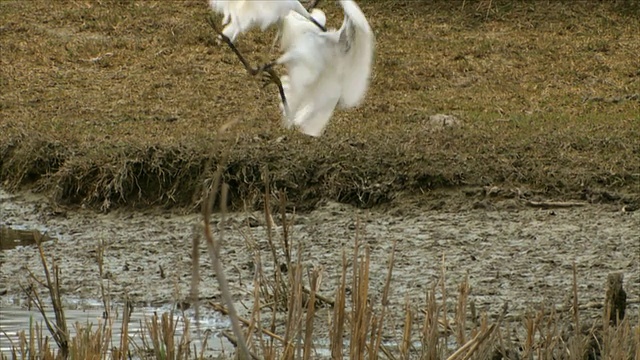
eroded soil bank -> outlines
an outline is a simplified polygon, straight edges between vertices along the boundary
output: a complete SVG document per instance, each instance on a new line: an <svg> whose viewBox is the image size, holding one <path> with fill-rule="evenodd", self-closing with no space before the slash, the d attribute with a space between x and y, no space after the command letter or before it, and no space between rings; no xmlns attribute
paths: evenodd
<svg viewBox="0 0 640 360"><path fill-rule="evenodd" d="M371 249L371 293L375 302L380 300L392 241L397 240L397 253L392 282L391 307L395 314L400 314L407 294L416 306L423 304L425 291L438 282L445 257L447 292L455 294L459 285L468 274L473 298L478 309L496 313L507 300L510 304L509 317L514 318L545 303L561 306L570 299L572 283L572 263L577 265L579 300L585 317L596 318L602 310L589 304L602 302L607 274L614 272L623 272L629 301L628 315L637 319L640 293L640 212L622 212L619 207L598 205L561 209L504 208L500 210L474 209L456 212L425 210L418 207L399 210L364 210L333 203L326 203L313 212L294 216L290 237L294 244L302 243L304 264L323 267L322 294L331 297L338 281L343 248L350 254L356 233ZM40 196L24 193L17 195L0 192L2 225L42 230L57 239L45 242L45 253L55 258L62 271L63 296L84 299L101 298L97 255L100 244L104 243L105 282L114 300L122 300L126 295L138 304L159 305L186 300L191 278L191 249L194 225L201 221L200 215L182 215L159 211L98 213L82 210L66 210L51 206ZM225 230L222 252L226 270L236 299L240 302L250 301L255 258L248 244L261 251L265 267L270 266L264 215L256 213L230 213L224 226L219 215L214 215L215 228ZM0 282L2 286L2 303L6 305L24 297L19 285L28 283L27 268L37 274L42 273L37 249L31 246L5 250L1 253ZM219 299L219 294L210 263L203 249L200 264L203 280L200 287L201 298ZM278 225L273 235L278 239L283 231Z"/></svg>

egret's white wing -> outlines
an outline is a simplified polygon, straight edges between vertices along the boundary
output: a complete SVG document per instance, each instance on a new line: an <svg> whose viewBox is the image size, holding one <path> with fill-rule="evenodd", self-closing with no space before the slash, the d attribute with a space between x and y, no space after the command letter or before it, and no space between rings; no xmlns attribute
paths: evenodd
<svg viewBox="0 0 640 360"><path fill-rule="evenodd" d="M302 15L294 11L290 11L288 15L284 17L278 33L281 50L285 52L289 50L298 37L308 31L319 33L322 31L316 25L309 21ZM317 23L323 26L326 26L326 14L321 10L316 8L312 10L311 17L316 20Z"/></svg>
<svg viewBox="0 0 640 360"><path fill-rule="evenodd" d="M298 62L290 62L288 67L290 79L290 91L296 111L291 111L293 122L303 133L313 136L320 136L331 118L342 92L342 86L341 81L342 73L337 55L338 47L338 38L330 33L307 32L306 36L301 37L294 50L299 52Z"/></svg>
<svg viewBox="0 0 640 360"><path fill-rule="evenodd" d="M222 24L225 25L229 23L232 3L234 1L226 0L210 0L209 2L210 6L214 11L218 13L223 14L223 19Z"/></svg>
<svg viewBox="0 0 640 360"><path fill-rule="evenodd" d="M341 68L335 63L338 47L338 33L321 33L315 30L310 30L297 35L286 53L279 58L277 62L286 65L288 72L286 79L286 85L285 94L287 98L290 118L285 123L297 125L303 133L313 136L320 136L329 121L340 98L342 90L341 79Z"/></svg>
<svg viewBox="0 0 640 360"><path fill-rule="evenodd" d="M287 69L294 89L301 89L317 81L328 66L331 66L328 54L324 51L325 41L321 41L321 39L313 36L304 36L292 49L283 56L290 59L287 63Z"/></svg>
<svg viewBox="0 0 640 360"><path fill-rule="evenodd" d="M369 85L373 61L375 42L375 38L372 30L365 16L358 5L352 0L341 0L340 3L343 8L345 16L343 24L340 30L340 42L343 53L342 58L343 75L342 80L343 87L340 102L341 107L345 108L358 106L363 100Z"/></svg>
<svg viewBox="0 0 640 360"><path fill-rule="evenodd" d="M263 31L273 24L281 20L291 11L295 11L310 20L311 16L301 3L297 0L209 0L210 7L215 11L224 15L223 24L227 26L223 29L223 34L233 41L239 35L249 30L254 27L260 27Z"/></svg>
<svg viewBox="0 0 640 360"><path fill-rule="evenodd" d="M320 79L310 87L306 87L296 92L292 92L291 84L289 75L281 76L281 81L285 95L288 101L289 113L286 112L282 103L281 108L283 114L284 124L286 128L290 128L295 125L305 134L313 136L320 136L327 125L339 100L340 88L339 82L333 81L323 81Z"/></svg>
<svg viewBox="0 0 640 360"><path fill-rule="evenodd" d="M339 0L344 9L345 19L340 29L322 33L316 29L306 28L299 18L292 16L285 20L291 23L285 24L285 37L282 42L282 47L289 49L277 62L286 64L288 69L287 96L289 107L289 122L298 126L302 132L314 136L320 136L327 125L337 105L344 107L353 107L361 104L368 88L372 65L375 40L373 33L362 11L352 0Z"/></svg>
<svg viewBox="0 0 640 360"><path fill-rule="evenodd" d="M296 112L298 100L305 94L305 89L312 86L316 83L331 64L332 54L328 52L327 41L324 37L318 36L315 32L309 31L298 35L288 51L275 61L280 64L284 64L287 68L287 74L289 78L290 95L289 104L291 112Z"/></svg>
<svg viewBox="0 0 640 360"><path fill-rule="evenodd" d="M297 125L302 132L308 135L317 137L322 134L332 116L336 106L340 98L341 85L336 77L323 76L316 82L299 93L295 95L300 97L297 110L293 115L293 124Z"/></svg>

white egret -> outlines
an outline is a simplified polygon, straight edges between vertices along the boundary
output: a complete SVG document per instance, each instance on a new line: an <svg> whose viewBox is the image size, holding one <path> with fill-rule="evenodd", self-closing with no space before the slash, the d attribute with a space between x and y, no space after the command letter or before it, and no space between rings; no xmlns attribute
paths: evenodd
<svg viewBox="0 0 640 360"><path fill-rule="evenodd" d="M276 40L278 40L280 44L280 49L285 52L290 49L295 39L301 34L308 31L322 32L319 26L326 27L326 14L321 9L313 8L310 13L311 17L314 21L313 23L307 20L307 19L296 12L290 11L288 15L284 17L280 24Z"/></svg>
<svg viewBox="0 0 640 360"><path fill-rule="evenodd" d="M283 20L281 44L285 53L274 62L261 68L268 69L275 64L285 64L289 74L282 77L282 87L284 94L285 125L289 126L296 125L303 133L313 136L320 136L328 123L336 107L347 108L358 106L364 98L368 88L371 72L375 42L375 37L364 14L354 0L338 0L344 11L344 20L340 29L323 32L316 28L309 27L305 20L296 14L291 13ZM315 13L320 17L317 22L323 21L324 13Z"/></svg>
<svg viewBox="0 0 640 360"><path fill-rule="evenodd" d="M234 44L237 36L255 27L260 27L263 31L273 24L277 23L291 11L296 12L308 20L314 22L310 14L298 0L209 0L210 7L216 12L223 14L223 19L222 23L224 27L222 33ZM318 24L319 28L324 28Z"/></svg>

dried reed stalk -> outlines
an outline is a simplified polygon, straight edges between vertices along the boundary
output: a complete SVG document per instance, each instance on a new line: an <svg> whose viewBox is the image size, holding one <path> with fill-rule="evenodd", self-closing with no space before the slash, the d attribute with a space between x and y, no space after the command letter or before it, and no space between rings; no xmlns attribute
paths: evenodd
<svg viewBox="0 0 640 360"><path fill-rule="evenodd" d="M466 315L467 301L469 296L470 286L468 280L468 274L467 274L463 283L459 287L459 292L457 305L456 310L456 340L458 344L462 344L466 343Z"/></svg>
<svg viewBox="0 0 640 360"><path fill-rule="evenodd" d="M216 199L218 190L221 188L221 198L220 205L223 218L227 210L226 208L228 192L228 185L224 184L221 186L222 179L223 165L227 163L228 155L230 150L228 147L222 156L214 177L213 185L211 190L206 190L202 207L204 222L204 234L207 245L208 254L212 262L223 300L226 304L229 312L229 316L234 334L237 339L238 347L241 356L248 358L250 355L238 318L237 312L234 306L233 301L226 276L220 260L220 242L223 238L222 230L220 236L220 241L216 241L213 236L211 229L210 221L212 209ZM225 124L219 129L216 139L218 144L221 136L225 131L237 122L236 119Z"/></svg>
<svg viewBox="0 0 640 360"><path fill-rule="evenodd" d="M363 261L359 257L360 237L359 233L360 225L359 217L356 222L356 233L354 246L353 267L352 307L351 316L351 328L352 334L350 344L350 357L353 359L364 359L366 354L367 338L371 317L371 310L368 299L370 254L368 246L365 246L365 252Z"/></svg>
<svg viewBox="0 0 640 360"><path fill-rule="evenodd" d="M30 270L29 273L31 279L46 287L48 289L52 306L54 311L55 320L55 324L50 321L44 309L44 305L38 294L37 290L32 286L28 288L21 287L27 296L36 306L43 317L45 324L60 350L60 355L64 358L69 357L69 335L60 293L60 269L52 258L53 277L51 274L44 252L42 245L43 237L40 233L34 231L34 238L39 251L39 255L45 274L45 283L41 282Z"/></svg>
<svg viewBox="0 0 640 360"><path fill-rule="evenodd" d="M305 328L304 347L303 356L303 360L309 360L311 357L311 349L313 341L313 336L315 311L316 293L318 285L319 274L319 270L314 268L311 272L310 281L310 287L311 289L307 303L307 310Z"/></svg>
<svg viewBox="0 0 640 360"><path fill-rule="evenodd" d="M387 275L385 280L385 284L383 289L381 315L380 313L376 334L371 338L375 340L374 344L371 348L371 358L378 358L378 350L381 348L383 335L382 333L384 326L385 317L388 309L390 289L391 282L395 260L395 251L396 253L397 240L393 240L392 249L387 270Z"/></svg>
<svg viewBox="0 0 640 360"><path fill-rule="evenodd" d="M331 357L334 359L338 359L343 357L343 339L345 319L346 297L346 283L347 263L346 254L343 248L342 255L342 266L340 282L336 291L334 309L333 307L332 319L329 332L331 353Z"/></svg>

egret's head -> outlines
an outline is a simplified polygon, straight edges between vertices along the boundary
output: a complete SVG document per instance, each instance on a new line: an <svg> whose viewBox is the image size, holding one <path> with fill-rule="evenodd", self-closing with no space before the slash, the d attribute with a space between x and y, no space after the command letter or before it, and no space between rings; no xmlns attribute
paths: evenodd
<svg viewBox="0 0 640 360"><path fill-rule="evenodd" d="M315 8L311 11L310 15L316 22L324 27L326 27L326 17L325 12L317 8Z"/></svg>

